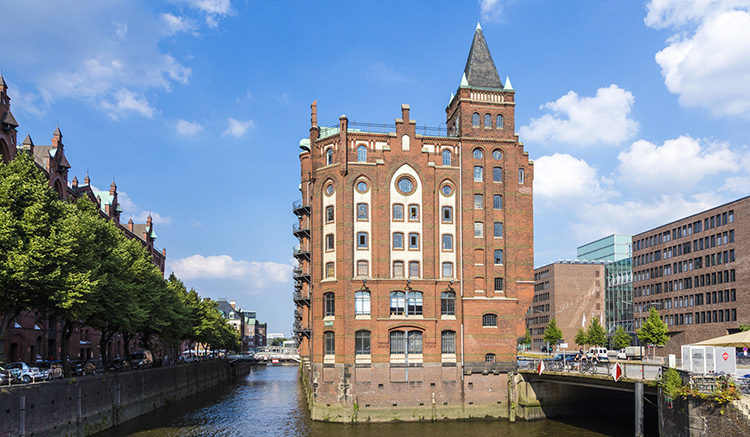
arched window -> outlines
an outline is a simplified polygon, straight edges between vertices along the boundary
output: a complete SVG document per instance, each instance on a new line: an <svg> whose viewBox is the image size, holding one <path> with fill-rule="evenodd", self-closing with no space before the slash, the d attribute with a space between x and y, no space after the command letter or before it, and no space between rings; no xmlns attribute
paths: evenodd
<svg viewBox="0 0 750 437"><path fill-rule="evenodd" d="M370 341L371 335L370 331L362 330L355 332L355 355L370 355Z"/></svg>
<svg viewBox="0 0 750 437"><path fill-rule="evenodd" d="M331 165L333 162L333 148L330 148L326 150L326 165Z"/></svg>
<svg viewBox="0 0 750 437"><path fill-rule="evenodd" d="M483 326L486 327L496 327L497 325L497 315L493 314L484 314L483 317Z"/></svg>
<svg viewBox="0 0 750 437"><path fill-rule="evenodd" d="M485 355L485 362L492 363L496 362L495 361L495 354L491 353L489 353Z"/></svg>
<svg viewBox="0 0 750 437"><path fill-rule="evenodd" d="M472 121L473 127L479 127L480 125L480 116L478 113L474 113L472 117Z"/></svg>
<svg viewBox="0 0 750 437"><path fill-rule="evenodd" d="M503 250L501 249L496 249L494 252L494 264L499 265L504 264L504 257Z"/></svg>
<svg viewBox="0 0 750 437"><path fill-rule="evenodd" d="M441 293L441 315L455 315L455 292L450 291L446 291Z"/></svg>
<svg viewBox="0 0 750 437"><path fill-rule="evenodd" d="M455 338L456 340L456 335L455 331L446 330L441 332L441 353L446 354L456 354L456 345Z"/></svg>
<svg viewBox="0 0 750 437"><path fill-rule="evenodd" d="M453 263L451 262L443 262L442 265L442 276L446 278L452 278L453 276Z"/></svg>
<svg viewBox="0 0 750 437"><path fill-rule="evenodd" d="M335 355L335 333L332 331L325 331L324 334L324 339L325 355Z"/></svg>
<svg viewBox="0 0 750 437"><path fill-rule="evenodd" d="M357 158L358 162L367 162L367 147L364 145L359 145L357 149Z"/></svg>
<svg viewBox="0 0 750 437"><path fill-rule="evenodd" d="M497 129L501 129L504 127L503 122L504 124L503 116L501 115L497 115L496 118L496 127Z"/></svg>
<svg viewBox="0 0 750 437"><path fill-rule="evenodd" d="M451 153L449 149L444 149L442 153L443 161L443 165L446 166L450 166L451 164Z"/></svg>
<svg viewBox="0 0 750 437"><path fill-rule="evenodd" d="M335 316L335 297L334 293L330 292L324 294L324 306L325 316Z"/></svg>
<svg viewBox="0 0 750 437"><path fill-rule="evenodd" d="M391 331L390 336L390 354L422 354L423 347L422 346L422 339L423 335L421 331L414 330L410 331Z"/></svg>
<svg viewBox="0 0 750 437"><path fill-rule="evenodd" d="M356 291L355 294L355 315L370 315L370 291Z"/></svg>
<svg viewBox="0 0 750 437"><path fill-rule="evenodd" d="M394 291L390 293L390 315L404 315L405 311L405 293L402 291Z"/></svg>
<svg viewBox="0 0 750 437"><path fill-rule="evenodd" d="M390 334L390 354L404 354L406 350L405 340L406 334L404 331L392 331Z"/></svg>
<svg viewBox="0 0 750 437"><path fill-rule="evenodd" d="M326 263L326 278L333 278L335 275L334 262L330 262Z"/></svg>
<svg viewBox="0 0 750 437"><path fill-rule="evenodd" d="M491 128L491 116L488 112L484 117L484 127L487 128Z"/></svg>

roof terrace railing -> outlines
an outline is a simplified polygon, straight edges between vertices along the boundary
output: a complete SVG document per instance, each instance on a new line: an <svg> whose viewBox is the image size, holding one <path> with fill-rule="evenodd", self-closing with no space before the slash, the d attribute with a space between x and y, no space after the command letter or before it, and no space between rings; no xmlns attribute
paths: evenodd
<svg viewBox="0 0 750 437"><path fill-rule="evenodd" d="M377 133L381 133L385 134L396 131L396 124L386 124L348 121L347 128L349 132ZM415 126L415 130L416 134L427 136L444 137L450 136L446 125L434 127L423 125L421 126ZM320 138L324 138L330 136L337 135L340 131L339 125L331 126L320 126Z"/></svg>

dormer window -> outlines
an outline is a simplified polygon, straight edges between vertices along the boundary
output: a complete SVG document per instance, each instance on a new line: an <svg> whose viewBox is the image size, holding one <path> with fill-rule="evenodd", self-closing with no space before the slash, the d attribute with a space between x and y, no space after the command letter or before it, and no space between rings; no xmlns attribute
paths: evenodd
<svg viewBox="0 0 750 437"><path fill-rule="evenodd" d="M330 165L333 164L333 150L334 149L330 148L326 150L326 165Z"/></svg>

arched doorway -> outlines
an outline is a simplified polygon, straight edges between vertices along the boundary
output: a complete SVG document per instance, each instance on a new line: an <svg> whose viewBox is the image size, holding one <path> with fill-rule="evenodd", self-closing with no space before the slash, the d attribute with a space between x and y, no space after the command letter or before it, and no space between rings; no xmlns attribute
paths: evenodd
<svg viewBox="0 0 750 437"><path fill-rule="evenodd" d="M9 362L14 362L23 361L23 338L20 334L15 334L11 339L9 353Z"/></svg>

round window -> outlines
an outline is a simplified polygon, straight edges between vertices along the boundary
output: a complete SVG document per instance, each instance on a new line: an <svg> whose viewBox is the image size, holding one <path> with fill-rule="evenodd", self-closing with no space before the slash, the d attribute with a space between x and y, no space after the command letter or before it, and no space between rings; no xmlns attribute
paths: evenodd
<svg viewBox="0 0 750 437"><path fill-rule="evenodd" d="M492 152L492 155L495 160L501 160L502 158L502 152L498 149L497 149Z"/></svg>
<svg viewBox="0 0 750 437"><path fill-rule="evenodd" d="M482 150L477 148L478 149L474 149L473 154L474 158L477 159L482 159L483 157L483 152Z"/></svg>
<svg viewBox="0 0 750 437"><path fill-rule="evenodd" d="M333 194L334 190L334 188L332 184L328 184L325 189L326 194L329 195Z"/></svg>
<svg viewBox="0 0 750 437"><path fill-rule="evenodd" d="M452 189L450 185L444 185L441 190L442 190L443 195L448 196L450 196L452 193Z"/></svg>
<svg viewBox="0 0 750 437"><path fill-rule="evenodd" d="M412 180L406 177L403 177L398 180L397 186L398 190L402 192L404 194L411 194L414 189L414 184Z"/></svg>
<svg viewBox="0 0 750 437"><path fill-rule="evenodd" d="M364 181L359 181L356 186L356 189L360 192L366 192L368 188L368 186L366 182Z"/></svg>

